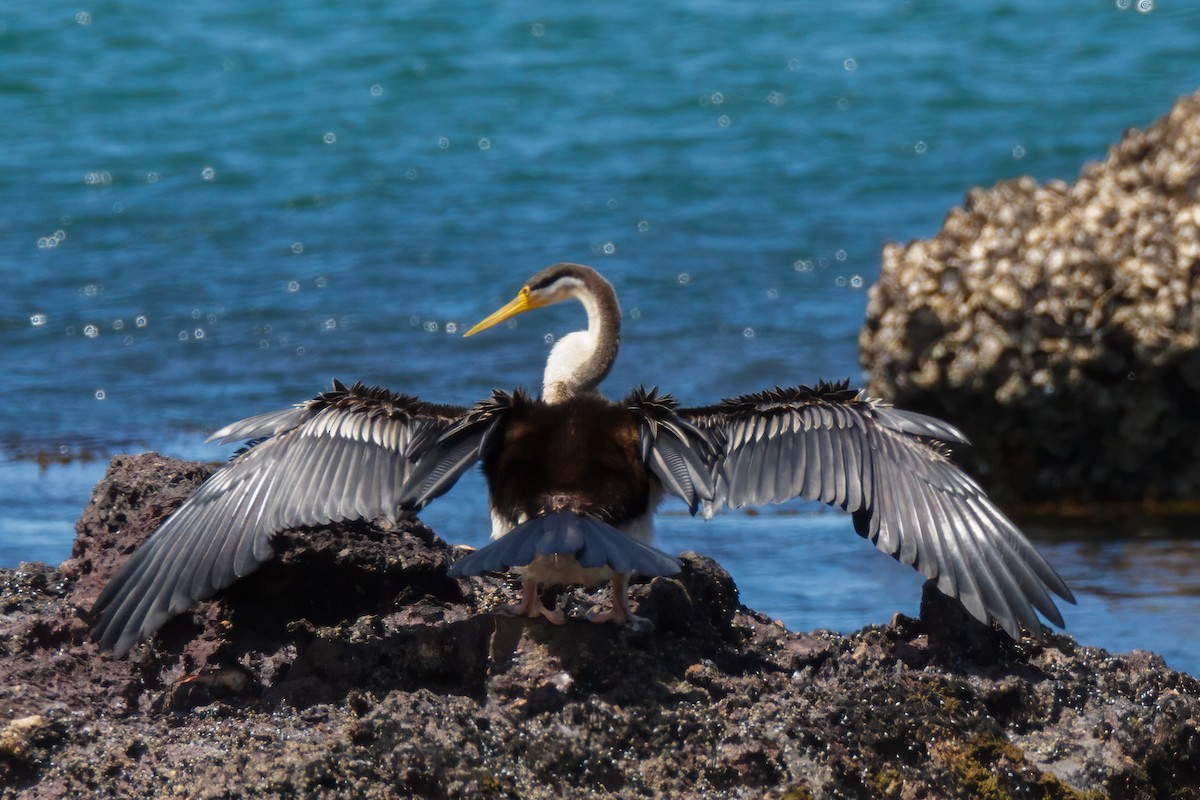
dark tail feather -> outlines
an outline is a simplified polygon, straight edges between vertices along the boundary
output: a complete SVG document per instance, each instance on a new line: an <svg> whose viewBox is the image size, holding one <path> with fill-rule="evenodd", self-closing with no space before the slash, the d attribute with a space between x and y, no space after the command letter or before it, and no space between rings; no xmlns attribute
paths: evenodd
<svg viewBox="0 0 1200 800"><path fill-rule="evenodd" d="M668 575L678 573L681 567L679 561L657 549L637 541L612 526L591 517L565 511L560 511L531 519L517 526L498 540L458 561L447 570L450 577L477 575L487 572L500 572L527 565L540 555L573 555L584 568L607 566L620 573L632 572L642 575Z"/></svg>

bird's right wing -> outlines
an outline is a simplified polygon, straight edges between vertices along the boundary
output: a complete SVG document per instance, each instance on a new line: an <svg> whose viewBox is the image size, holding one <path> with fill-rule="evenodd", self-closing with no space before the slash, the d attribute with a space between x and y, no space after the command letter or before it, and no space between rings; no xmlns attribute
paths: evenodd
<svg viewBox="0 0 1200 800"><path fill-rule="evenodd" d="M412 458L461 418L466 408L429 404L409 396L356 384L349 388L335 381L333 390L290 409L255 416L219 429L210 439L222 441L262 440L242 451L216 472L141 545L105 587L92 609L99 617L92 635L119 655L161 626L166 620L243 576L272 556L271 537L283 530L350 519L394 517L401 512L403 490L413 468Z"/></svg>
<svg viewBox="0 0 1200 800"><path fill-rule="evenodd" d="M855 530L888 554L935 580L941 592L959 599L972 615L986 623L993 618L1016 639L1022 626L1034 632L1041 630L1035 608L1060 627L1064 623L1049 593L1074 602L1068 586L1010 520L991 502L977 483L950 462L939 442L963 443L966 439L953 426L928 416L899 410L863 397L844 383L771 390L726 400L714 406L676 409L680 416L705 433L714 451L714 499L701 505L706 516L726 507L782 502L797 497L836 505L852 513Z"/></svg>

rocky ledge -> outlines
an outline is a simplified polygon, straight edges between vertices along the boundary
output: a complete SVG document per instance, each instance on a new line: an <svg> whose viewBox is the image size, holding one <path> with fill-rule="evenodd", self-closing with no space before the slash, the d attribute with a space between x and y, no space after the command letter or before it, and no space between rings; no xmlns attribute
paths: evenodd
<svg viewBox="0 0 1200 800"><path fill-rule="evenodd" d="M870 392L904 407L931 413L961 426L977 446L956 456L1003 503L1087 504L1116 501L1193 511L1200 507L1200 459L1191 443L1200 440L1200 243L1200 93L1179 100L1169 114L1144 131L1130 130L1102 162L1087 165L1073 185L1058 180L1040 184L1027 176L969 192L964 206L952 209L936 237L885 248L880 279L870 291L866 322L860 336L860 360L870 374Z"/></svg>
<svg viewBox="0 0 1200 800"><path fill-rule="evenodd" d="M561 627L489 613L513 593L502 578L450 580L444 571L454 551L423 525L347 524L281 536L275 559L210 602L168 624L154 641L118 661L88 641L87 609L114 567L209 473L209 467L149 455L116 457L80 521L73 556L59 568L30 564L0 572L0 797L379 798L540 797L1200 798L1200 683L1145 653L1116 656L1057 635L1017 642L974 622L935 594L927 594L919 619L902 618L849 635L793 632L740 604L731 576L709 559L686 553L682 574L637 585L633 601L656 627L647 634L574 620ZM573 591L564 598L568 608L586 607L597 598Z"/></svg>

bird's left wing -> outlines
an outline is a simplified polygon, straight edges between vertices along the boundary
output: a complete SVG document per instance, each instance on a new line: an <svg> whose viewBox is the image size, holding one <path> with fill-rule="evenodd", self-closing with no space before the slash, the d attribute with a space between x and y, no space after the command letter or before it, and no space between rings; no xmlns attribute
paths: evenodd
<svg viewBox="0 0 1200 800"><path fill-rule="evenodd" d="M475 464L498 438L503 439L502 430L509 411L516 405L529 404L529 395L519 388L513 395L497 389L489 399L481 401L465 411L459 418L413 456L412 471L400 500L404 508L418 511L450 489L459 478Z"/></svg>
<svg viewBox="0 0 1200 800"><path fill-rule="evenodd" d="M219 429L209 440L229 441L258 440L217 471L139 547L103 590L92 610L99 616L92 635L119 655L160 627L168 619L255 569L272 556L271 537L279 531L348 519L369 519L400 514L402 493L412 471L412 458L460 418L467 409L427 403L406 395L357 384L348 388L335 380L333 389L293 408L252 417Z"/></svg>
<svg viewBox="0 0 1200 800"><path fill-rule="evenodd" d="M899 410L865 398L844 383L770 390L726 400L711 407L677 409L679 415L705 434L714 450L714 498L702 506L707 516L727 507L781 502L797 497L836 505L852 513L856 531L885 552L936 581L941 592L959 599L972 615L985 623L994 618L1014 639L1022 626L1035 632L1041 629L1034 607L1058 626L1064 624L1049 591L1073 603L1071 591L1044 558L971 478L950 463L939 442L965 443L965 437L950 424L924 415Z"/></svg>

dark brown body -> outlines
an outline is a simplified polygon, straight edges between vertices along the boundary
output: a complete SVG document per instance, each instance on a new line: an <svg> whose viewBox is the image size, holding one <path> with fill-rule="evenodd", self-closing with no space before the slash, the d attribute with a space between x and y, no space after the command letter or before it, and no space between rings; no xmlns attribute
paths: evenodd
<svg viewBox="0 0 1200 800"><path fill-rule="evenodd" d="M523 396L505 415L501 441L493 443L484 457L483 470L487 478L493 510L506 521L516 522L554 511L566 510L587 514L621 529L649 513L651 509L652 482L640 452L638 417L629 410L597 396L588 395L553 404Z"/></svg>

